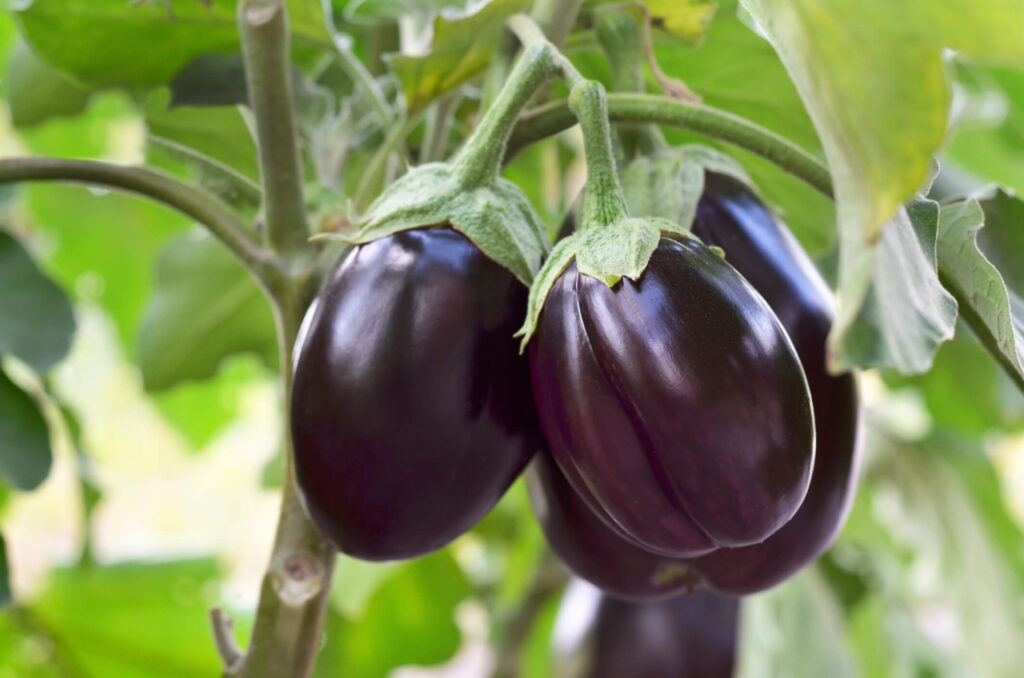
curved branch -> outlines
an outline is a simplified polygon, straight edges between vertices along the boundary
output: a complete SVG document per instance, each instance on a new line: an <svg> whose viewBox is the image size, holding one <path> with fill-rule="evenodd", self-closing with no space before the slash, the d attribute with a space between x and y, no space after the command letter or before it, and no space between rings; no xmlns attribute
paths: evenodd
<svg viewBox="0 0 1024 678"><path fill-rule="evenodd" d="M764 158L804 181L828 197L833 197L832 181L828 168L811 154L779 135L736 115L704 105L675 100L662 96L631 93L614 93L608 95L609 118L613 122L646 122L686 129L739 146ZM522 115L509 143L507 157L511 157L528 145L576 125L576 119L565 100L550 103Z"/></svg>
<svg viewBox="0 0 1024 678"><path fill-rule="evenodd" d="M122 190L147 197L177 210L202 224L234 253L242 263L263 281L272 262L267 253L261 249L250 234L245 220L225 203L203 190L186 184L171 176L148 168L124 166L96 161L38 157L0 159L0 184L27 181L56 181L80 183Z"/></svg>

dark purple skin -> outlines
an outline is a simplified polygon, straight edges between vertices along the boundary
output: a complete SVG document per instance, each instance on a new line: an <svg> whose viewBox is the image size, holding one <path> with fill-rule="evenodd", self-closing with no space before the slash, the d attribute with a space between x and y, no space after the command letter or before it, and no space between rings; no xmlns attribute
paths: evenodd
<svg viewBox="0 0 1024 678"><path fill-rule="evenodd" d="M608 528L589 508L568 483L548 451L540 451L528 468L525 476L533 510L552 549L569 570L611 596L628 600L652 600L674 595L693 588L695 579L685 562L655 555L623 540Z"/></svg>
<svg viewBox="0 0 1024 678"><path fill-rule="evenodd" d="M789 520L804 499L814 461L814 431L808 388L794 349L774 313L748 283L708 247L692 240L664 237L638 282L624 279L613 288L568 266L549 293L530 350L531 376L537 409L548 444L566 478L591 509L620 536L647 550L670 557L692 557L722 546L742 546L763 541Z"/></svg>
<svg viewBox="0 0 1024 678"><path fill-rule="evenodd" d="M525 310L527 290L511 273L482 254L466 237L446 227L401 232L352 249L336 266L307 315L298 345L292 401L292 428L298 485L310 518L341 552L367 560L406 559L434 551L469 529L492 508L541 445L530 389L528 367L513 336Z"/></svg>
<svg viewBox="0 0 1024 678"><path fill-rule="evenodd" d="M798 512L783 528L761 544L735 549L721 549L691 563L709 586L721 591L739 594L753 593L776 585L819 557L832 543L848 516L856 489L861 456L860 410L855 379L850 373L834 377L827 372L825 343L834 315L833 296L803 249L748 188L730 177L709 173L692 231L706 243L723 248L727 259L762 295L780 319L795 346L808 379L813 402L817 436L816 458L810 488Z"/></svg>
<svg viewBox="0 0 1024 678"><path fill-rule="evenodd" d="M573 638L578 644L574 647L558 647L560 657L558 678L731 678L735 669L739 608L739 598L706 591L697 591L654 602L637 603L613 599L592 591L578 591L579 582L571 587L564 600L557 622L591 612L590 616L570 621L586 624L581 633L574 628ZM595 609L591 606L593 594L600 596ZM556 625L556 643L559 629Z"/></svg>

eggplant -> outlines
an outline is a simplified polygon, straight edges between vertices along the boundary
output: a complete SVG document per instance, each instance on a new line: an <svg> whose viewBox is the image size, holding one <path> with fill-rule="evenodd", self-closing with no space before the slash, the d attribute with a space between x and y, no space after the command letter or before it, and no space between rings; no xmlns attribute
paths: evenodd
<svg viewBox="0 0 1024 678"><path fill-rule="evenodd" d="M569 265L549 291L530 349L530 372L536 406L548 445L570 484L594 513L620 537L652 553L676 558L697 556L721 547L735 547L761 542L785 524L800 506L808 487L814 458L814 425L807 383L792 344L778 319L758 293L714 251L691 238L662 237L644 273L635 281L623 279L612 288Z"/></svg>
<svg viewBox="0 0 1024 678"><path fill-rule="evenodd" d="M608 595L627 600L653 600L677 594L682 591L693 589L696 578L685 562L652 554L622 539L608 528L590 509L568 483L549 452L542 450L534 458L525 475L532 508L553 551L572 573L596 586Z"/></svg>
<svg viewBox="0 0 1024 678"><path fill-rule="evenodd" d="M412 558L440 548L470 528L492 508L542 444L532 400L528 366L513 336L521 321L528 290L507 270L488 258L463 235L447 227L403 231L352 249L334 268L307 314L297 347L291 409L296 478L302 500L311 519L341 552L370 561Z"/></svg>
<svg viewBox="0 0 1024 678"><path fill-rule="evenodd" d="M810 386L817 432L817 452L810 488L799 510L784 527L761 544L735 549L721 549L691 563L710 587L732 593L753 593L776 585L819 557L832 543L847 518L856 491L861 457L860 407L855 377L851 374L831 375L826 366L826 340L835 314L833 294L793 235L781 224L745 185L726 175L707 172L705 190L698 205L692 232L707 243L724 249L726 260L754 285L780 319L795 346Z"/></svg>
<svg viewBox="0 0 1024 678"><path fill-rule="evenodd" d="M635 603L610 598L577 580L568 589L557 617L554 635L557 678L732 678L736 662L739 608L739 599L706 591L698 591L655 602Z"/></svg>

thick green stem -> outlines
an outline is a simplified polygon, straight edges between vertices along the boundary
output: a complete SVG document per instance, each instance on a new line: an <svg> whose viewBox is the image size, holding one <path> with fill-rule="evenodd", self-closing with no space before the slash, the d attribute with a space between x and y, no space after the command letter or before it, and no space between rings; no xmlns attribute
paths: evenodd
<svg viewBox="0 0 1024 678"><path fill-rule="evenodd" d="M607 111L606 95L603 86L593 80L576 85L571 91L569 100L571 109L576 115L583 133L585 157L587 168L587 188L584 198L580 230L614 224L628 216L627 203L617 176Z"/></svg>
<svg viewBox="0 0 1024 678"><path fill-rule="evenodd" d="M287 14L281 1L243 0L239 4L238 16L250 103L254 119L265 202L266 237L268 245L286 260L308 254L309 226L305 211L303 175L293 100L289 55L289 32Z"/></svg>
<svg viewBox="0 0 1024 678"><path fill-rule="evenodd" d="M442 97L431 106L427 116L425 133L420 152L419 160L420 164L442 161L445 157L450 138L452 119L462 100L462 93L458 89Z"/></svg>
<svg viewBox="0 0 1024 678"><path fill-rule="evenodd" d="M233 678L304 678L311 675L320 643L320 632L335 561L335 550L311 523L300 503L294 473L287 414L285 420L286 462L281 509L269 567L264 577L250 644L244 657L229 665L224 675ZM278 297L275 310L278 325L284 412L289 411L292 382L291 373L292 351L304 311L315 291L316 279L311 277L304 285L293 285L288 296Z"/></svg>
<svg viewBox="0 0 1024 678"><path fill-rule="evenodd" d="M530 15L543 32L549 42L557 49L561 49L575 24L584 0L535 0ZM506 31L502 36L490 65L484 85L483 109L487 109L492 104L506 79L517 50L516 40ZM533 97L532 104L538 105L550 98L545 87Z"/></svg>
<svg viewBox="0 0 1024 678"><path fill-rule="evenodd" d="M832 197L832 181L827 167L812 155L784 138L747 120L726 112L700 104L675 100L662 96L639 94L612 94L607 97L609 114L611 122L647 122L687 129L741 147L766 159L809 184L828 197ZM509 142L508 158L529 145L571 127L576 120L566 101L549 103L522 116Z"/></svg>
<svg viewBox="0 0 1024 678"><path fill-rule="evenodd" d="M0 184L27 181L51 181L72 182L123 190L152 199L179 211L203 225L222 242L265 284L273 274L273 263L269 254L263 251L255 241L245 220L227 204L203 190L186 184L171 176L148 168L122 166L103 162L29 157L0 160Z"/></svg>
<svg viewBox="0 0 1024 678"><path fill-rule="evenodd" d="M485 184L497 178L500 172L508 138L521 112L539 86L551 78L557 71L556 51L542 36L538 42L527 47L495 102L487 111L453 163L453 174L462 185L468 188Z"/></svg>
<svg viewBox="0 0 1024 678"><path fill-rule="evenodd" d="M616 92L634 92L641 93L645 90L644 67L646 55L640 24L629 10L618 8L601 11L597 23L597 35L599 43L606 55L611 72L612 90ZM624 160L628 161L640 156L651 154L668 147L658 126L648 123L619 123L615 129Z"/></svg>

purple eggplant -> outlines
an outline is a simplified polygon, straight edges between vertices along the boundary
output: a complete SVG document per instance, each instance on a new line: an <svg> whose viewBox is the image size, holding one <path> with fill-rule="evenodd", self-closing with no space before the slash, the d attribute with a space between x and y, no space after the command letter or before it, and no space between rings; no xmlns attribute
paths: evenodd
<svg viewBox="0 0 1024 678"><path fill-rule="evenodd" d="M633 545L612 532L590 509L568 483L548 451L540 451L525 473L532 507L552 549L571 572L593 584L609 595L628 600L651 600L673 595L693 588L696 579L685 562L656 555Z"/></svg>
<svg viewBox="0 0 1024 678"><path fill-rule="evenodd" d="M315 524L342 552L372 561L415 557L440 548L470 528L492 508L542 444L531 395L528 366L513 335L521 321L528 291L511 273L482 254L466 237L446 227L404 231L352 249L336 266L307 315L297 348L292 401L292 428L298 484L305 507Z"/></svg>
<svg viewBox="0 0 1024 678"><path fill-rule="evenodd" d="M554 638L557 657L556 675L561 678L731 678L736 662L739 599L706 591L698 591L659 601L639 603L622 601L603 596L593 588L577 581L568 589L557 617Z"/></svg>
<svg viewBox="0 0 1024 678"><path fill-rule="evenodd" d="M749 189L736 180L721 174L707 173L705 191L699 204L692 232L708 244L723 248L728 261L758 290L779 317L796 348L809 383L813 404L817 436L816 460L809 491L796 515L780 530L761 544L735 549L721 549L692 562L708 585L729 593L754 593L779 583L820 556L831 545L847 517L856 489L861 454L860 435L860 411L855 377L851 374L833 376L827 371L825 342L834 316L833 295L789 230L780 224Z"/></svg>
<svg viewBox="0 0 1024 678"><path fill-rule="evenodd" d="M638 281L624 279L612 288L569 265L549 291L530 350L532 386L540 421L553 455L571 485L598 517L623 539L652 552L671 557L692 557L724 546L733 547L761 542L785 524L798 509L807 490L814 458L814 428L807 382L793 347L775 314L751 286L713 250L691 239L663 237Z"/></svg>

